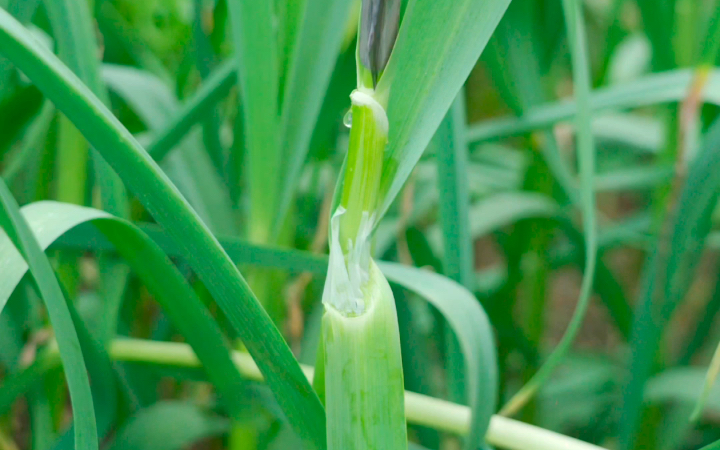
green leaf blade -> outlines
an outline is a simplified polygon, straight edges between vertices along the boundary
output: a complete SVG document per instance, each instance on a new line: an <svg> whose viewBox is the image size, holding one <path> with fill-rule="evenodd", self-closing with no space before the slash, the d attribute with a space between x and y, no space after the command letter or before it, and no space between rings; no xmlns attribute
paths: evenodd
<svg viewBox="0 0 720 450"><path fill-rule="evenodd" d="M458 92L471 71L509 4L511 0L498 0L486 1L464 0L455 2L441 1L414 1L409 4L405 13L396 44L385 72L377 88L380 93L389 94L387 111L390 125L390 133L385 168L383 190L385 194L381 215L387 210L419 159Z"/></svg>
<svg viewBox="0 0 720 450"><path fill-rule="evenodd" d="M98 450L98 438L95 414L89 380L78 337L62 291L48 259L42 251L21 214L18 206L4 182L0 179L0 223L10 239L27 261L36 285L45 303L54 330L67 380L73 411L75 446L76 450Z"/></svg>
<svg viewBox="0 0 720 450"><path fill-rule="evenodd" d="M465 445L466 450L483 446L485 435L490 425L490 419L495 411L498 386L498 370L493 333L489 320L481 306L470 292L452 280L434 273L393 263L380 263L380 268L389 280L417 293L438 309L450 324L458 339L465 361L467 385L467 397L471 412L470 426Z"/></svg>

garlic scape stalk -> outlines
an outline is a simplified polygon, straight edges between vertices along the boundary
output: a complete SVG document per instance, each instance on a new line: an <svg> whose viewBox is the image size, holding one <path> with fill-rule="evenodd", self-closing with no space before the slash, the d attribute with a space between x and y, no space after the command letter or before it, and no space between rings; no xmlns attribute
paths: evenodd
<svg viewBox="0 0 720 450"><path fill-rule="evenodd" d="M397 317L393 294L387 281L371 257L372 233L378 219L376 209L379 198L384 151L388 137L388 122L385 108L374 98L371 90L363 89L352 92L352 125L343 181L339 186L339 204L332 215L330 231L330 261L323 296L325 310L322 327L322 341L328 446L328 450L398 450L407 448L402 365Z"/></svg>
<svg viewBox="0 0 720 450"><path fill-rule="evenodd" d="M371 257L372 233L380 219L378 208L382 203L384 153L388 142L387 89L382 96L374 90L388 62L398 28L399 0L364 0L359 28L357 54L358 72L358 89L351 94L351 126L348 151L342 177L335 191L335 206L330 223L330 259L323 295L324 313L322 324L322 336L314 385L326 406L328 450L407 450L407 436L404 405L404 388L398 322L393 294L387 281Z"/></svg>

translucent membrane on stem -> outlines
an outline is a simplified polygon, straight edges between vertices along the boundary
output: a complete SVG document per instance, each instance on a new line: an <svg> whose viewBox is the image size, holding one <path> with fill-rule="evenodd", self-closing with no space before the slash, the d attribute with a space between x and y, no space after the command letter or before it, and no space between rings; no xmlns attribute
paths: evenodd
<svg viewBox="0 0 720 450"><path fill-rule="evenodd" d="M328 450L398 450L407 448L404 402L403 379L399 333L393 294L387 281L371 259L368 280L363 289L366 310L361 315L349 316L327 304L323 321L323 335L325 354L325 384L328 442Z"/></svg>
<svg viewBox="0 0 720 450"><path fill-rule="evenodd" d="M322 302L345 315L358 315L363 313L366 307L362 288L369 280L370 255L369 250L369 237L372 230L372 220L366 211L363 215L356 239L349 242L347 256L344 255L338 238L339 234L339 223L346 211L341 205L331 217L331 227L330 258Z"/></svg>

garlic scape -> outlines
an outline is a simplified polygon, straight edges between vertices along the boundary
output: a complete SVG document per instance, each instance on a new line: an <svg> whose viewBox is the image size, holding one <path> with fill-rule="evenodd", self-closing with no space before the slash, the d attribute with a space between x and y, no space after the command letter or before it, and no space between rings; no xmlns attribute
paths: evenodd
<svg viewBox="0 0 720 450"><path fill-rule="evenodd" d="M324 378L328 450L398 450L407 448L407 442L403 395L404 391L399 333L394 298L388 282L371 257L372 233L378 219L375 209L378 204L384 151L388 137L388 122L384 107L372 96L372 91L357 90L352 93L352 125L343 181L340 185L339 202L331 218L330 237L330 261L323 296L325 310L322 327Z"/></svg>

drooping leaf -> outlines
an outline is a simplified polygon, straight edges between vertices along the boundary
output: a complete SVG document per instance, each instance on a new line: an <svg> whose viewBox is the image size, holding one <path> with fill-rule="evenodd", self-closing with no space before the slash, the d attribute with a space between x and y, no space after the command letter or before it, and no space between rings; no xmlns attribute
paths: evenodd
<svg viewBox="0 0 720 450"><path fill-rule="evenodd" d="M21 261L26 260L34 282L45 303L50 321L53 326L67 380L73 410L75 447L78 450L98 450L98 440L95 413L89 381L77 334L61 288L49 261L43 252L21 213L18 206L4 182L0 179L0 225L5 232L4 241L5 247L19 253ZM6 304L6 298L1 305Z"/></svg>
<svg viewBox="0 0 720 450"><path fill-rule="evenodd" d="M211 379L218 389L230 412L234 414L239 411L242 381L229 357L229 349L221 331L191 288L167 257L151 239L133 225L99 210L67 204L45 201L23 206L22 213L42 248L46 248L67 232L83 224L91 226L97 235L111 244L135 271L154 295L180 333L186 338L202 361ZM17 251L5 242L0 247L0 268L4 276L0 280L0 305L4 305L28 269Z"/></svg>
<svg viewBox="0 0 720 450"><path fill-rule="evenodd" d="M458 340L462 351L466 370L467 400L472 412L469 431L465 444L465 449L474 449L483 445L485 435L496 406L495 402L498 386L498 372L493 333L488 319L484 311L472 294L456 282L437 274L397 264L383 263L379 266L390 281L399 284L423 297L441 312L450 325Z"/></svg>

